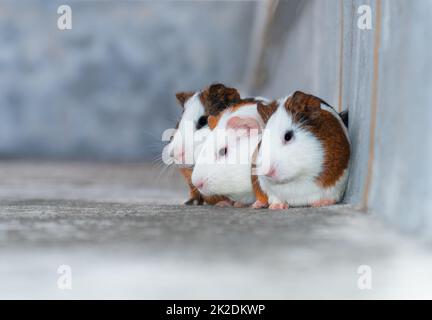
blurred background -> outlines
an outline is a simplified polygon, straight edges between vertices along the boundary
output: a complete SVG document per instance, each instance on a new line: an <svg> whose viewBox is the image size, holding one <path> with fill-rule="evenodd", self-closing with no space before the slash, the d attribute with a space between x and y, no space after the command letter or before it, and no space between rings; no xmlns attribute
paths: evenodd
<svg viewBox="0 0 432 320"><path fill-rule="evenodd" d="M181 90L197 90L215 81L238 85L243 79L247 61L256 3L248 1L81 1L15 1L1 0L0 5L0 158L86 159L107 160L149 160L160 153L161 133L166 129L174 127L180 112L175 100L175 92ZM57 7L67 3L72 9L72 29L61 31L57 28Z"/></svg>

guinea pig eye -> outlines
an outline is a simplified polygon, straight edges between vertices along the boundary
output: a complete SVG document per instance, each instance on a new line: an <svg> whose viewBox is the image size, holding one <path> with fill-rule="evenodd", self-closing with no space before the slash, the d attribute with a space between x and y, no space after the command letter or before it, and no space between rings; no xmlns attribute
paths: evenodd
<svg viewBox="0 0 432 320"><path fill-rule="evenodd" d="M196 127L197 131L198 130L207 125L207 117L205 116L201 116L198 120Z"/></svg>
<svg viewBox="0 0 432 320"><path fill-rule="evenodd" d="M222 158L222 156L226 156L228 149L227 151L227 147L223 147L225 148L221 148L218 153L220 157L221 156Z"/></svg>
<svg viewBox="0 0 432 320"><path fill-rule="evenodd" d="M290 130L286 132L284 136L284 140L285 142L289 142L293 138L294 134L293 130Z"/></svg>

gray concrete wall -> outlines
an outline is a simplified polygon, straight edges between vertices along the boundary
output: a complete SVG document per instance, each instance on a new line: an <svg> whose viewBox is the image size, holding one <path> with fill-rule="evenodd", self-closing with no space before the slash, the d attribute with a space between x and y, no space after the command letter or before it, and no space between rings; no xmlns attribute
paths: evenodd
<svg viewBox="0 0 432 320"><path fill-rule="evenodd" d="M272 97L284 96L298 89L311 92L323 98L339 110L348 109L350 114L350 136L352 144L352 158L350 178L345 201L378 214L406 230L432 235L432 170L429 165L432 159L432 153L430 121L432 121L432 65L430 61L431 47L428 37L432 32L432 24L430 18L432 3L427 0L414 1L394 0L330 1L306 0L304 1L276 2L277 9L262 26L265 31L261 41L262 53L252 66L256 72L249 80L251 92ZM370 5L373 17L372 30L362 30L357 27L358 7L365 4ZM290 27L275 40L272 35L281 31L281 25L290 21ZM268 6L262 6L259 10L268 10ZM278 59L266 59L270 54ZM273 52L266 54L269 47Z"/></svg>
<svg viewBox="0 0 432 320"><path fill-rule="evenodd" d="M143 1L65 1L72 9L72 30L62 31L57 30L57 8L64 2L52 1L28 1L2 0L0 4L0 156L27 157L111 159L125 160L150 159L160 154L161 134L165 129L174 127L181 110L175 103L174 93L178 90L194 90L216 80L236 85L243 77L248 50L254 2Z"/></svg>
<svg viewBox="0 0 432 320"><path fill-rule="evenodd" d="M373 172L369 201L373 209L404 228L432 236L432 131L431 127L432 117L432 48L430 38L432 31L432 2L427 0L411 1L386 1L381 4L381 32L379 44L379 56L377 108L377 122L375 134Z"/></svg>

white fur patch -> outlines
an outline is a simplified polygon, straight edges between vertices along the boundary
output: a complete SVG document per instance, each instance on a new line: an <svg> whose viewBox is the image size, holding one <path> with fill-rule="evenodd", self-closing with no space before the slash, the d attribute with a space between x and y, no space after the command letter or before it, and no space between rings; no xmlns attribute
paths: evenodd
<svg viewBox="0 0 432 320"><path fill-rule="evenodd" d="M256 119L262 129L264 124L258 113L256 104L252 103L249 105L243 106L234 111L228 110L224 112L215 128L209 135L197 159L192 176L192 183L196 184L201 181L205 181L205 187L200 191L205 195L224 195L234 200L249 204L253 202L255 198L252 188L251 177L251 163L252 155L255 150L260 139L260 135L237 138L231 132L226 129L228 121L233 117L250 118ZM221 156L219 151L227 147L227 152L226 156Z"/></svg>
<svg viewBox="0 0 432 320"><path fill-rule="evenodd" d="M167 147L167 151L173 155L174 157L184 151L185 153L185 161L184 165L192 166L195 162L195 160L200 151L205 140L210 131L208 127L203 128L199 130L196 129L196 125L200 117L206 113L199 97L200 92L196 92L191 98L187 100L184 106L184 111L177 130L172 140Z"/></svg>

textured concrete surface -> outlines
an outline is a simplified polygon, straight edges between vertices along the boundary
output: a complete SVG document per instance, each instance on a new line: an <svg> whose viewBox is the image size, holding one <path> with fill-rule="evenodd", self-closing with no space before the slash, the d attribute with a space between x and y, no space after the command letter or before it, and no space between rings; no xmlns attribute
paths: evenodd
<svg viewBox="0 0 432 320"><path fill-rule="evenodd" d="M137 164L109 164L0 162L0 298L268 298L432 298L432 258L429 244L414 241L389 229L374 217L355 211L348 206L336 206L318 209L301 208L280 212L261 211L207 207L187 207L176 204L185 198L186 191L177 174L166 172L162 174L150 166ZM69 265L72 271L72 290L60 290L57 286L59 265ZM357 272L360 265L370 265L372 272L372 290L360 290L357 283L360 276Z"/></svg>

